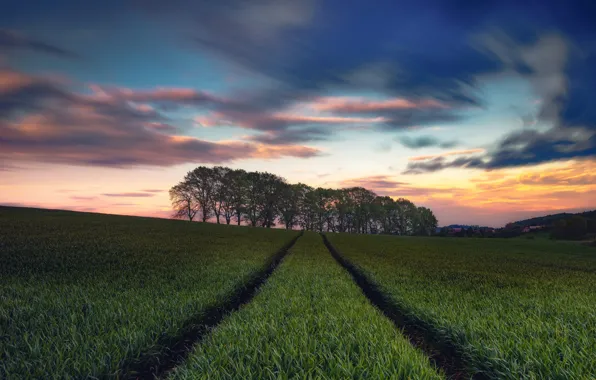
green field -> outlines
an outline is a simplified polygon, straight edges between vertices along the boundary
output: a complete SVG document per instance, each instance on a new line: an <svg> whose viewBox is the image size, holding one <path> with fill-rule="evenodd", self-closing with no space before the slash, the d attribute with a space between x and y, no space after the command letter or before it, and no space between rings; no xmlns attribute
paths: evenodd
<svg viewBox="0 0 596 380"><path fill-rule="evenodd" d="M370 304L346 271L335 262L316 233L308 232L296 244L286 259L251 303L221 324L205 343L198 346L185 365L174 371L174 379L254 379L301 378L370 379L393 378L435 379L441 377L421 352L417 351L382 314Z"/></svg>
<svg viewBox="0 0 596 380"><path fill-rule="evenodd" d="M46 378L151 378L155 363L169 362L156 374L176 379L405 378L545 378L578 379L596 378L596 252L594 248L539 239L424 238L326 233L343 262L336 262L318 234L305 232L267 279L273 264L297 238L299 231L228 226L157 219L31 209L0 207L0 379ZM375 300L371 289L383 295L384 304ZM445 364L445 358L456 358L457 365ZM351 273L339 264L350 265Z"/></svg>
<svg viewBox="0 0 596 380"><path fill-rule="evenodd" d="M350 262L360 268L367 277L392 299L395 306L408 315L410 322L425 326L437 342L456 348L467 361L467 373L480 374L492 378L560 378L575 379L596 377L596 250L563 242L490 239L398 238L386 236L356 236L329 234L329 240Z"/></svg>
<svg viewBox="0 0 596 380"><path fill-rule="evenodd" d="M191 320L198 319L207 308L224 300L267 263L270 257L298 233L293 231L241 228L155 219L27 209L0 208L0 374L0 378L53 378L115 375L146 352L158 353L161 349L159 342L178 336Z"/></svg>

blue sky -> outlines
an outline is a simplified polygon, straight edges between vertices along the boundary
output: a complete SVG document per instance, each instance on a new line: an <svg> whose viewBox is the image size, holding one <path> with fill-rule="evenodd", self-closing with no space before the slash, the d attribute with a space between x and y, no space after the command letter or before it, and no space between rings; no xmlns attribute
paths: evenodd
<svg viewBox="0 0 596 380"><path fill-rule="evenodd" d="M558 210L593 209L596 183L590 174L596 154L596 112L592 104L596 87L596 50L595 5L585 1L555 2L387 1L374 2L304 1L130 1L91 4L69 1L24 3L9 0L0 17L0 154L4 183L0 185L0 202L145 215L168 214L167 190L193 166L220 164L252 170L265 170L316 186L342 187L356 183L390 196L402 196L434 209L441 223L459 222L498 225L522 216ZM125 193L146 185L165 190L132 202L117 202L100 197L111 186ZM44 197L34 196L42 172L44 179ZM381 178L394 186L375 188Z"/></svg>

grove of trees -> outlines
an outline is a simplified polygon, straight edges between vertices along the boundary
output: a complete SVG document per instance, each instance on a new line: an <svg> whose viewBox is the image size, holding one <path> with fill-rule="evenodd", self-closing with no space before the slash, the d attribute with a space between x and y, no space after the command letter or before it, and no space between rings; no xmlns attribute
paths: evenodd
<svg viewBox="0 0 596 380"><path fill-rule="evenodd" d="M211 168L200 166L186 174L182 181L170 189L170 197L174 211L174 217L192 221L198 219L205 222L213 217L218 224L223 221L227 224L235 223L239 225L243 222L251 226L272 227L280 224L288 229L298 228L315 231L407 235L432 235L437 227L437 220L432 211L424 207L418 207L409 200L401 198L395 200L386 196L379 196L373 192L361 187L339 189L315 188L301 183L291 184L275 174L264 172L249 172L218 166Z"/></svg>
<svg viewBox="0 0 596 380"><path fill-rule="evenodd" d="M588 232L596 232L593 221L582 217L578 215L575 215L569 218L557 220L554 224L551 233L551 237L555 239L570 240L578 240L584 238Z"/></svg>

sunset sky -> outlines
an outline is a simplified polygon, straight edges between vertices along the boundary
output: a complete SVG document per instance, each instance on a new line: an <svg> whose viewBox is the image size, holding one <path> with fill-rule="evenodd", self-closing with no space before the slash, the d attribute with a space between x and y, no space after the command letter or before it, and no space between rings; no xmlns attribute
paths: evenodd
<svg viewBox="0 0 596 380"><path fill-rule="evenodd" d="M456 223L501 226L510 221L562 211L581 211L596 208L596 7L589 2L508 1L339 1L295 0L241 1L161 1L151 0L26 2L3 0L0 24L0 204L167 217L172 214L167 190L197 165L217 165L276 173L289 181L324 187L364 186L382 195L404 197L435 211L441 225Z"/></svg>

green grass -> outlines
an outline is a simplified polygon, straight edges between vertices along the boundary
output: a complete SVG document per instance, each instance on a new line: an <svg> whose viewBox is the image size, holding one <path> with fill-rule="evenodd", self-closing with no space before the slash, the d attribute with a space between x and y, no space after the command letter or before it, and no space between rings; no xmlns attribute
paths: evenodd
<svg viewBox="0 0 596 380"><path fill-rule="evenodd" d="M354 283L349 274L334 261L322 242L321 237L313 233L306 233L296 244L290 253L251 302L222 322L204 342L198 345L186 362L172 373L172 379L363 379L432 379L441 377L425 356L411 345L382 313L372 306Z"/></svg>
<svg viewBox="0 0 596 380"><path fill-rule="evenodd" d="M296 236L297 232L72 212L0 207L0 379L117 377L144 354L158 355L166 349L158 344L183 332L189 321L197 321L209 307L224 303L238 286L246 283L267 265L273 254ZM437 340L453 344L466 361L468 374L482 373L491 378L568 379L594 378L596 373L596 253L592 247L543 239L409 238L405 237L328 234L329 239L348 260L356 265L413 321L427 329ZM413 348L397 328L367 300L349 274L335 262L317 234L306 233L250 303L228 316L196 346L186 361L169 374L175 379L316 378L443 378L423 353Z"/></svg>
<svg viewBox="0 0 596 380"><path fill-rule="evenodd" d="M160 351L155 345L162 336L175 336L191 317L199 316L207 307L219 302L263 267L273 254L297 234L291 231L243 228L145 218L128 217L58 211L0 207L0 378L78 378L116 374L126 360L133 360L149 349Z"/></svg>
<svg viewBox="0 0 596 380"><path fill-rule="evenodd" d="M330 241L346 258L359 267L392 298L393 302L414 320L430 328L435 337L455 344L468 359L470 373L481 373L493 378L530 379L556 378L563 379L578 379L595 378L596 367L596 254L592 248L550 241L534 240L469 239L447 238L402 238L387 236L352 236L344 234L328 234Z"/></svg>

